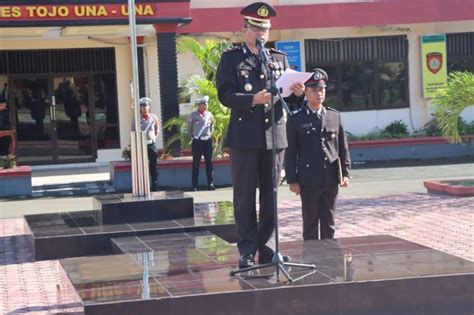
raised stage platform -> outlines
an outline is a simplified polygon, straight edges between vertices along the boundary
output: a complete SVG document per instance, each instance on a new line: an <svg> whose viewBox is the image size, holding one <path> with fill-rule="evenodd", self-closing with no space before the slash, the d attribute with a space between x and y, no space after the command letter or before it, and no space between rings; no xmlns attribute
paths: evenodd
<svg viewBox="0 0 474 315"><path fill-rule="evenodd" d="M189 204L188 200L173 200L173 204L169 205L170 199L164 198L157 198L162 194L153 193L159 195L150 201L152 208L147 211L141 211L139 202L135 204L127 201L122 205L114 195L108 197L102 206L117 206L106 211L112 211L113 222L117 220L123 223L104 223L104 210L96 210L48 214L30 215L25 216L27 227L31 232L28 239L36 261L43 260L95 255L105 255L113 253L111 239L119 237L189 232L196 231L209 231L219 236L229 242L237 242L237 233L233 217L233 206L231 202L217 202ZM122 222L123 218L134 218L129 222ZM167 219L173 213L177 218ZM138 217L142 217L141 222L136 222ZM149 218L145 218L148 212ZM191 205L191 212L188 211ZM160 206L164 203L164 207Z"/></svg>
<svg viewBox="0 0 474 315"><path fill-rule="evenodd" d="M307 276L289 285L277 281L273 267L238 277L229 277L229 272L235 268L238 257L237 247L209 232L198 232L116 238L112 240L114 251L120 255L62 259L63 279L58 291L61 295L78 294L83 303L85 314L174 314L178 315L195 314L286 314L363 315L474 315L474 263L421 245L388 235L345 238L320 241L301 241L285 242L281 244L281 252L292 257L293 261L316 264L317 268L313 271L289 269L289 273L295 278Z"/></svg>

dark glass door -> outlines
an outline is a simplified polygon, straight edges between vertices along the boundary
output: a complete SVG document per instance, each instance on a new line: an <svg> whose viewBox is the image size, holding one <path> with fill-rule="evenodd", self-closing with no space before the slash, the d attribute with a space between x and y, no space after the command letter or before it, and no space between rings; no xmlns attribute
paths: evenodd
<svg viewBox="0 0 474 315"><path fill-rule="evenodd" d="M51 119L50 100L49 94L50 88L48 78L15 78L11 82L10 108L13 108L13 125L15 126L17 134L17 157L20 164L28 164L51 163L54 157L53 150L53 128Z"/></svg>
<svg viewBox="0 0 474 315"><path fill-rule="evenodd" d="M14 109L14 125L17 131L17 156L20 164L38 164L93 161L95 152L92 140L92 123L90 119L89 80L88 76L62 76L53 78L49 77L12 78L11 82L13 94L10 98L10 103Z"/></svg>
<svg viewBox="0 0 474 315"><path fill-rule="evenodd" d="M53 118L55 126L55 154L58 162L91 160L93 158L92 129L91 110L90 103L89 76L62 76L53 78Z"/></svg>

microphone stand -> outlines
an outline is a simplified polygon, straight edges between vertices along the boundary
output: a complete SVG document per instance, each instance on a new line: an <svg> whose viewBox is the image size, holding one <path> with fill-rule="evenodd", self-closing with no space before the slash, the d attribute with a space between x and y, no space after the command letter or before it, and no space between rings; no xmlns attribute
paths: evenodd
<svg viewBox="0 0 474 315"><path fill-rule="evenodd" d="M271 108L272 142L272 164L273 168L272 173L273 203L274 221L275 229L274 233L275 239L275 248L271 263L261 264L254 266L235 270L230 272L231 276L241 273L266 268L266 267L275 266L276 270L276 278L278 282L280 278L280 271L286 278L288 284L298 280L315 273L316 270L295 279L291 277L285 267L297 267L307 269L314 269L317 267L313 264L305 264L285 262L279 250L278 208L277 204L278 176L278 167L276 159L276 145L275 147L276 131L275 124L274 95L278 95L279 98L284 110L291 116L292 114L282 96L280 91L276 87L274 75L270 65L271 63L267 52L263 44L263 40L257 39L256 44L261 60L265 67L267 73L267 77L271 79L271 85L270 92L273 94L270 102Z"/></svg>

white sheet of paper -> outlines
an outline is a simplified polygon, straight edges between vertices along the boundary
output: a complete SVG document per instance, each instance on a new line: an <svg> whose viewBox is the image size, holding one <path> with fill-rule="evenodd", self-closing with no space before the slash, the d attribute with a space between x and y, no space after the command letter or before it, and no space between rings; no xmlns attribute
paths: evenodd
<svg viewBox="0 0 474 315"><path fill-rule="evenodd" d="M293 83L298 82L304 83L305 82L310 78L313 73L303 72L296 71L290 68L287 68L276 82L276 86L280 90L282 97L287 97L291 95L292 93L290 89L290 87Z"/></svg>

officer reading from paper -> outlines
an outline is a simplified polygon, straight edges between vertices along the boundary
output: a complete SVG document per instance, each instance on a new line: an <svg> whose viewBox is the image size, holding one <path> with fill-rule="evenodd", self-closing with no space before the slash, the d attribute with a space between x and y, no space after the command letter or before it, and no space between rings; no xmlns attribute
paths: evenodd
<svg viewBox="0 0 474 315"><path fill-rule="evenodd" d="M219 99L223 105L232 109L227 136L227 144L230 149L233 189L234 215L239 235L238 248L240 253L239 268L254 266L254 257L258 249L260 263L270 263L274 252L272 238L274 227L272 168L272 133L271 114L272 94L268 92L271 87L271 79L267 75L267 70L259 55L257 40L264 44L269 38L270 18L276 16L276 11L268 3L259 2L248 5L240 12L244 16L243 33L245 42L224 52L218 65L216 80ZM287 145L286 134L286 117L281 102L274 96L276 161L279 174L284 149ZM264 49L270 61L269 67L275 79L279 78L284 70L289 66L286 55L282 52L272 49ZM294 94L284 100L299 103L304 92L304 85L300 81L289 87ZM259 221L256 215L256 191L259 187Z"/></svg>
<svg viewBox="0 0 474 315"><path fill-rule="evenodd" d="M288 146L285 156L285 171L290 191L302 196L303 236L305 240L320 238L325 239L333 238L335 230L334 219L339 185L347 188L349 181L349 172L351 163L348 148L347 140L341 120L341 116L339 112L329 107L323 105L325 98L328 76L324 70L317 68L311 78L305 82L305 93L307 100L301 110L289 118L287 125Z"/></svg>
<svg viewBox="0 0 474 315"><path fill-rule="evenodd" d="M215 190L213 178L213 173L212 156L213 150L212 137L212 133L214 129L215 122L213 114L207 110L209 97L205 96L196 100L195 103L198 107L198 109L190 114L187 120L187 128L188 134L192 139L192 154L193 158L192 171L192 186L194 191L197 191L199 175L199 170L201 157L204 156L206 166L207 184L207 190Z"/></svg>

